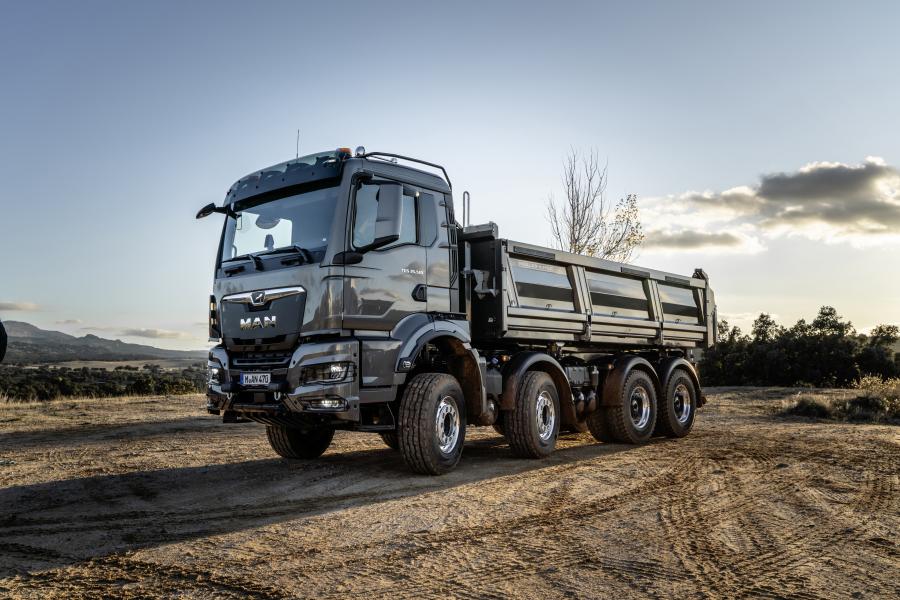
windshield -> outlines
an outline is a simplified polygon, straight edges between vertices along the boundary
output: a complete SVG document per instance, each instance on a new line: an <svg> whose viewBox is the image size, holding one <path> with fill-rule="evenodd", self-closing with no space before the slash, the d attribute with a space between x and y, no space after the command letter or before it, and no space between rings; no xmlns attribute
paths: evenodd
<svg viewBox="0 0 900 600"><path fill-rule="evenodd" d="M237 216L229 216L226 223L221 258L223 262L238 257L280 249L297 247L307 250L316 263L323 259L331 230L338 191L338 187L329 187L268 201L236 203Z"/></svg>

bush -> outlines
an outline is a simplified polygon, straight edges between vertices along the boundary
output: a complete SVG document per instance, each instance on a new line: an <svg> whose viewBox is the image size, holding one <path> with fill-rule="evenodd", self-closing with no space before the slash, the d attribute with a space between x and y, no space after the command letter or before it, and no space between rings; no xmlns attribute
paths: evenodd
<svg viewBox="0 0 900 600"><path fill-rule="evenodd" d="M856 396L844 399L830 399L824 396L805 393L798 394L795 398L781 413L782 415L821 419L875 423L900 423L900 379L883 380L879 377L867 376L855 384L854 389L859 391Z"/></svg>
<svg viewBox="0 0 900 600"><path fill-rule="evenodd" d="M801 397L785 410L784 414L803 417L827 419L832 417L833 413L832 404L827 400L817 398L805 397Z"/></svg>
<svg viewBox="0 0 900 600"><path fill-rule="evenodd" d="M900 378L886 379L871 375L861 378L855 387L860 391L859 404L861 411L865 406L869 409L876 408L885 414L888 418L900 420Z"/></svg>

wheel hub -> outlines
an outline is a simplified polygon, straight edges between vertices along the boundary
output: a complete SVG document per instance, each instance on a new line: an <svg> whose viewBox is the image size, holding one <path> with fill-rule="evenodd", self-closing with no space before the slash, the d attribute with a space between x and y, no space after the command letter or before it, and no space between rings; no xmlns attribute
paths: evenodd
<svg viewBox="0 0 900 600"><path fill-rule="evenodd" d="M455 447L459 436L460 428L460 417L455 403L450 396L445 396L440 400L436 414L435 426L437 438L439 442L439 447L442 453L449 454Z"/></svg>
<svg viewBox="0 0 900 600"><path fill-rule="evenodd" d="M674 411L677 421L682 424L686 423L690 417L692 409L692 401L690 393L686 385L682 384L678 384L675 389L674 396Z"/></svg>
<svg viewBox="0 0 900 600"><path fill-rule="evenodd" d="M542 441L548 441L553 434L556 419L555 406L552 398L547 391L542 391L539 395L536 404L536 411L537 427L539 436Z"/></svg>
<svg viewBox="0 0 900 600"><path fill-rule="evenodd" d="M650 417L650 408L651 410L649 395L646 389L642 386L638 386L633 389L630 399L630 417L635 427L640 430L644 428L648 424Z"/></svg>

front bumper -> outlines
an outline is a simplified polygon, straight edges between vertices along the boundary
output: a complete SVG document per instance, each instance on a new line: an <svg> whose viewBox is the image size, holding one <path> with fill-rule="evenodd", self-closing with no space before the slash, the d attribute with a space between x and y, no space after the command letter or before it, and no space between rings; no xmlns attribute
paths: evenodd
<svg viewBox="0 0 900 600"><path fill-rule="evenodd" d="M236 353L230 353L222 346L215 347L209 352L208 367L219 369L218 381L209 381L207 393L207 409L214 414L224 411L241 414L251 417L275 417L299 414L345 421L358 422L360 418L359 399L359 341L351 338L341 338L327 342L302 344L287 358L267 365L263 359L253 359L250 364L240 364L241 357ZM349 363L350 367L346 376L342 380L323 382L303 382L304 369L332 363ZM240 384L240 372L271 372L272 383L267 387L244 386Z"/></svg>

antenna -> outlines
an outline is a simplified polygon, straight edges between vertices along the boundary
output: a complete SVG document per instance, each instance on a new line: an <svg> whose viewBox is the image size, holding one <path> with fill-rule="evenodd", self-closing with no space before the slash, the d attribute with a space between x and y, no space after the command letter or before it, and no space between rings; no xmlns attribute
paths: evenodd
<svg viewBox="0 0 900 600"><path fill-rule="evenodd" d="M297 129L296 144L296 158L299 158L299 153L300 133L300 129Z"/></svg>

